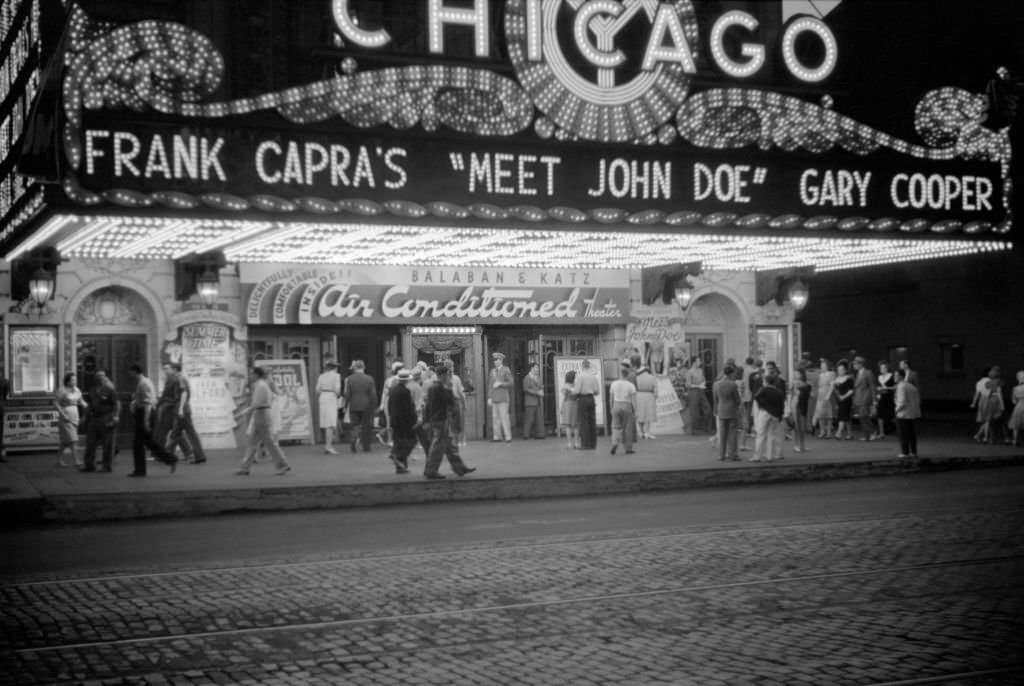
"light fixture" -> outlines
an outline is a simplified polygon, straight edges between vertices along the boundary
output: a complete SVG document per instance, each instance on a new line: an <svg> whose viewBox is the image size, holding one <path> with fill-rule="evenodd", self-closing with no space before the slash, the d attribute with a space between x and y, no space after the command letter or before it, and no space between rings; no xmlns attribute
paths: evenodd
<svg viewBox="0 0 1024 686"><path fill-rule="evenodd" d="M809 294L808 287L798 276L795 281L789 286L788 298L790 303L796 311L800 311L807 305Z"/></svg>
<svg viewBox="0 0 1024 686"><path fill-rule="evenodd" d="M681 281L677 282L674 292L676 301L683 310L687 309L692 301L694 293L694 289L687 279L684 277Z"/></svg>
<svg viewBox="0 0 1024 686"><path fill-rule="evenodd" d="M42 310L45 306L47 302L53 295L55 278L52 273L40 267L34 271L29 280L28 287L31 298L37 309Z"/></svg>
<svg viewBox="0 0 1024 686"><path fill-rule="evenodd" d="M215 269L207 268L198 278L196 284L196 291L204 305L208 308L212 308L219 296L219 275Z"/></svg>

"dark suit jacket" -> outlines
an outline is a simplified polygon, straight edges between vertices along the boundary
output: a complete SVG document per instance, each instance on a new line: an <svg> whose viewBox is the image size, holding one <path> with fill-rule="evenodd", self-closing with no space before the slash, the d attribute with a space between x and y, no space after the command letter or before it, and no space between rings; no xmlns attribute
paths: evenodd
<svg viewBox="0 0 1024 686"><path fill-rule="evenodd" d="M391 425L395 438L408 439L416 439L416 434L414 428L418 420L416 409L413 401L411 393L404 382L396 382L389 391L388 408Z"/></svg>
<svg viewBox="0 0 1024 686"><path fill-rule="evenodd" d="M344 388L344 397L348 408L352 411L365 411L377 409L378 404L377 392L374 379L363 372L354 372L346 378Z"/></svg>
<svg viewBox="0 0 1024 686"><path fill-rule="evenodd" d="M727 378L722 378L715 383L713 387L713 393L715 401L715 413L718 418L723 419L735 419L739 418L739 413L741 402L742 402L737 383L733 379Z"/></svg>
<svg viewBox="0 0 1024 686"><path fill-rule="evenodd" d="M860 370L855 378L853 402L854 406L862 406L874 403L877 387L876 381L873 373L869 370L865 368Z"/></svg>

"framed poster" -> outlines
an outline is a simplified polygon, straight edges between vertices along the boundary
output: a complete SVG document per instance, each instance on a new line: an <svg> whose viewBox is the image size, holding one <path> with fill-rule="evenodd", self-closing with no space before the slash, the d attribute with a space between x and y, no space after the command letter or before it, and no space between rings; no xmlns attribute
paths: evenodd
<svg viewBox="0 0 1024 686"><path fill-rule="evenodd" d="M278 437L280 441L306 441L313 442L313 427L311 409L310 390L308 386L305 361L301 359L257 360L254 365L265 369L267 381L271 382L275 395L273 402L275 410L280 411L281 423Z"/></svg>
<svg viewBox="0 0 1024 686"><path fill-rule="evenodd" d="M57 354L58 334L56 326L13 326L9 328L9 345L10 393L12 397L43 394L54 394L57 386Z"/></svg>
<svg viewBox="0 0 1024 686"><path fill-rule="evenodd" d="M589 360L591 368L599 380L599 393L595 397L596 427L605 427L605 410L604 393L605 385L602 368L602 362L599 358L583 357L555 356L554 361L554 372L556 380L556 392L555 396L556 408L556 416L560 417L563 400L561 392L566 373L574 370L578 376L582 367L583 359Z"/></svg>
<svg viewBox="0 0 1024 686"><path fill-rule="evenodd" d="M788 335L788 328L784 326L757 326L757 342L756 357L765 362L773 361L777 364L783 376L788 379L789 375Z"/></svg>

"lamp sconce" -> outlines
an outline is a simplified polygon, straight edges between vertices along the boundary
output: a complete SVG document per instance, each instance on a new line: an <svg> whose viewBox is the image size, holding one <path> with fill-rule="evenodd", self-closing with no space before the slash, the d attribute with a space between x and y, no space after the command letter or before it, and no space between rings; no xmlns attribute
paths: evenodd
<svg viewBox="0 0 1024 686"><path fill-rule="evenodd" d="M220 294L220 270L226 266L227 262L222 252L217 251L198 255L193 255L175 262L175 298L181 302L190 299L192 295L198 295L204 306L210 309L214 306Z"/></svg>
<svg viewBox="0 0 1024 686"><path fill-rule="evenodd" d="M26 256L13 261L11 271L11 290L12 298L20 303L20 308L25 308L30 312L35 309L41 317L46 308L48 302L54 298L56 292L58 267L63 260L55 247L43 246L29 251Z"/></svg>
<svg viewBox="0 0 1024 686"><path fill-rule="evenodd" d="M689 263L675 263L642 268L641 278L642 284L642 300L644 304L651 304L660 298L663 304L670 304L676 302L685 312L692 302L695 290L688 277L701 275L702 270L702 263L698 261Z"/></svg>
<svg viewBox="0 0 1024 686"><path fill-rule="evenodd" d="M788 304L797 312L802 311L809 301L809 288L807 284L814 274L814 267L756 272L756 284L757 302L759 306L763 306L773 300L780 306Z"/></svg>

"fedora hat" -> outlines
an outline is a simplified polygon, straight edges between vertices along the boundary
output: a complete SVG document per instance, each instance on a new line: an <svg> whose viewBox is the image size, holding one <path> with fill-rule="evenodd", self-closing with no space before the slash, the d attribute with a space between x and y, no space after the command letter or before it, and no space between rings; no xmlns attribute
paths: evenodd
<svg viewBox="0 0 1024 686"><path fill-rule="evenodd" d="M400 381L409 381L412 377L412 373L407 369L403 368L397 371L397 379Z"/></svg>
<svg viewBox="0 0 1024 686"><path fill-rule="evenodd" d="M361 370L365 369L365 363L361 360L356 360L351 363L350 370Z"/></svg>

